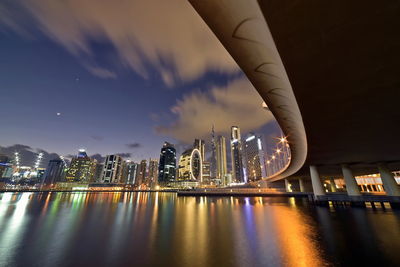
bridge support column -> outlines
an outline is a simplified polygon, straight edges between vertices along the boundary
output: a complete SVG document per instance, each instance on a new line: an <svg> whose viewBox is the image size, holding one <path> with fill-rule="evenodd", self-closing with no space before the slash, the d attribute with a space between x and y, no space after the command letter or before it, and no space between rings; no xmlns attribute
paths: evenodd
<svg viewBox="0 0 400 267"><path fill-rule="evenodd" d="M299 184L300 192L305 192L304 183L303 178L299 178Z"/></svg>
<svg viewBox="0 0 400 267"><path fill-rule="evenodd" d="M381 163L377 165L381 176L381 178L384 188L385 191L388 196L400 196L400 189L393 175L384 163Z"/></svg>
<svg viewBox="0 0 400 267"><path fill-rule="evenodd" d="M310 173L311 179L314 195L316 197L325 195L325 192L321 181L317 167L313 165L311 165L310 168Z"/></svg>
<svg viewBox="0 0 400 267"><path fill-rule="evenodd" d="M346 186L346 189L349 196L361 196L361 194L355 178L350 168L346 165L342 165L342 171L344 178Z"/></svg>
<svg viewBox="0 0 400 267"><path fill-rule="evenodd" d="M329 180L330 182L331 192L336 192L336 185L334 179L335 178L330 178Z"/></svg>
<svg viewBox="0 0 400 267"><path fill-rule="evenodd" d="M285 179L285 188L286 192L291 192L289 180L287 179Z"/></svg>

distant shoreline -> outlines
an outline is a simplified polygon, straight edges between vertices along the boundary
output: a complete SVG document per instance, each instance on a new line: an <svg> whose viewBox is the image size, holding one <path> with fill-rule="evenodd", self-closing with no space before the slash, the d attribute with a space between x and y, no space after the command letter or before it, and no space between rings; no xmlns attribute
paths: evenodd
<svg viewBox="0 0 400 267"><path fill-rule="evenodd" d="M77 192L82 193L80 192L90 193L94 193L113 192L160 192L175 193L179 191L177 190L106 190L102 191L90 190L32 190L2 190L4 189L0 190L0 193L15 193L32 192L36 193L53 192L57 193L60 192L66 192L68 193L73 192Z"/></svg>
<svg viewBox="0 0 400 267"><path fill-rule="evenodd" d="M0 190L0 193L22 193L26 192L37 193L96 193L113 193L136 192L147 192L172 193L176 193L180 197L200 197L204 196L227 197L301 197L301 198L305 197L307 198L311 193L289 192L250 192L246 191L240 192L241 191L231 192L227 191L223 192L217 190L213 192L212 190L204 192L205 191L197 191L172 189L170 190L106 190L102 191L80 190Z"/></svg>

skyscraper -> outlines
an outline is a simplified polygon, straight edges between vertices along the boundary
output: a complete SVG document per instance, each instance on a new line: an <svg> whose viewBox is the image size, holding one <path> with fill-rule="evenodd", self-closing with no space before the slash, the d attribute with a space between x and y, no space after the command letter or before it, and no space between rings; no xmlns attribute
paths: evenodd
<svg viewBox="0 0 400 267"><path fill-rule="evenodd" d="M135 184L136 186L140 186L143 182L144 184L146 180L147 162L146 160L142 160L140 163L137 173L136 178Z"/></svg>
<svg viewBox="0 0 400 267"><path fill-rule="evenodd" d="M135 163L136 162L127 161L126 164L126 168L125 166L126 171L124 175L123 180L125 180L126 184L134 185L135 183L138 170L139 164Z"/></svg>
<svg viewBox="0 0 400 267"><path fill-rule="evenodd" d="M50 160L47 167L43 178L42 183L44 186L48 186L57 182L61 182L63 180L64 172L66 166L64 165L64 161L60 159L53 159L55 160Z"/></svg>
<svg viewBox="0 0 400 267"><path fill-rule="evenodd" d="M231 154L232 170L233 180L236 182L245 182L243 170L242 155L242 144L241 139L240 128L236 126L232 126L231 129L231 138L230 142L231 150Z"/></svg>
<svg viewBox="0 0 400 267"><path fill-rule="evenodd" d="M74 157L71 162L70 167L67 172L66 179L67 182L81 182L88 183L92 181L93 179L96 166L96 161L88 157L85 151L86 150L80 149L77 157Z"/></svg>
<svg viewBox="0 0 400 267"><path fill-rule="evenodd" d="M158 174L158 181L160 184L164 184L170 181L174 181L176 178L176 151L173 145L167 142L165 142L161 150L159 163Z"/></svg>
<svg viewBox="0 0 400 267"><path fill-rule="evenodd" d="M195 139L194 143L193 148L195 148L199 150L202 158L202 161L205 161L205 144L204 140L200 139Z"/></svg>
<svg viewBox="0 0 400 267"><path fill-rule="evenodd" d="M266 170L265 163L264 154L262 146L261 137L257 136L253 133L250 133L246 139L244 143L244 154L246 170L247 182L259 180L266 176Z"/></svg>
<svg viewBox="0 0 400 267"><path fill-rule="evenodd" d="M149 168L148 175L147 184L151 186L152 185L154 185L154 183L157 183L158 177L158 161L155 159L150 159L149 162Z"/></svg>
<svg viewBox="0 0 400 267"><path fill-rule="evenodd" d="M101 179L104 167L104 164L98 163L97 162L95 169L94 177L93 178L93 182L97 183L101 182Z"/></svg>
<svg viewBox="0 0 400 267"><path fill-rule="evenodd" d="M216 149L215 136L214 125L212 125L211 140L211 150L210 167L210 175L211 179L212 179L216 178L217 172L217 166L216 153Z"/></svg>
<svg viewBox="0 0 400 267"><path fill-rule="evenodd" d="M211 179L210 162L208 161L203 161L203 172L202 170L203 177L202 181L208 183L212 180Z"/></svg>
<svg viewBox="0 0 400 267"><path fill-rule="evenodd" d="M117 155L107 155L104 166L101 178L101 182L104 183L121 183L122 173L122 163L123 161L121 156Z"/></svg>
<svg viewBox="0 0 400 267"><path fill-rule="evenodd" d="M224 178L227 173L227 169L226 150L226 141L224 136L219 136L217 137L216 148L216 152L217 172L217 179L224 179Z"/></svg>
<svg viewBox="0 0 400 267"><path fill-rule="evenodd" d="M182 154L179 161L179 180L186 180L186 181L190 180L195 181L202 182L202 160L200 152L197 148L192 148L194 149L189 149L182 153Z"/></svg>

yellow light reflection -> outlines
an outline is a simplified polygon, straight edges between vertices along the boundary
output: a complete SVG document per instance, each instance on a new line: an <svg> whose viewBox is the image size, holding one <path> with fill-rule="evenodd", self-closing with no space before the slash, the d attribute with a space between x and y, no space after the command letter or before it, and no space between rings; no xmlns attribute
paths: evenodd
<svg viewBox="0 0 400 267"><path fill-rule="evenodd" d="M277 233L276 234L278 241L277 245L280 247L284 267L285 266L320 266L324 265L324 261L323 261L315 241L313 235L317 230L313 228L307 220L307 218L303 216L296 210L287 207L279 206L274 206L271 210L272 216L275 223Z"/></svg>

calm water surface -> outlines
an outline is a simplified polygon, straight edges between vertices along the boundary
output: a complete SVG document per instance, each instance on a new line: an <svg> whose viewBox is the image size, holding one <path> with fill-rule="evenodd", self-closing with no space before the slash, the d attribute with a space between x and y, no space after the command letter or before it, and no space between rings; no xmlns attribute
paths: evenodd
<svg viewBox="0 0 400 267"><path fill-rule="evenodd" d="M378 209L313 207L304 200L289 198L260 198L177 197L174 193L1 193L0 198L0 266L346 266L362 264L366 266L400 266L400 214L389 209Z"/></svg>

